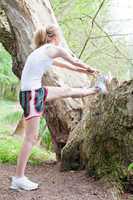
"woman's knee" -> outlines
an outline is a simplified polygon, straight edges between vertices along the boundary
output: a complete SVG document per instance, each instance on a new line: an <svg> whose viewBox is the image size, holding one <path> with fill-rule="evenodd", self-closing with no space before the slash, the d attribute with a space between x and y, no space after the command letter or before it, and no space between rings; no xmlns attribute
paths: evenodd
<svg viewBox="0 0 133 200"><path fill-rule="evenodd" d="M25 136L25 140L28 142L32 143L32 145L35 145L37 143L38 139L38 135L33 133L34 134L26 134Z"/></svg>

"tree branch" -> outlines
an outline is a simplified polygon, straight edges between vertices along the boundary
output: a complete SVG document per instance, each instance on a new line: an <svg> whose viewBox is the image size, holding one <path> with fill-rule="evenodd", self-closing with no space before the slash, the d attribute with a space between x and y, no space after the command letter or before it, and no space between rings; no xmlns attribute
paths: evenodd
<svg viewBox="0 0 133 200"><path fill-rule="evenodd" d="M94 23L95 20L103 6L105 1L107 0L103 0L98 9L92 20L91 24L91 28L87 39L86 40L84 45L79 56L80 59L86 47L88 42L90 39L91 34L93 29Z"/></svg>
<svg viewBox="0 0 133 200"><path fill-rule="evenodd" d="M133 65L132 61L131 63L131 59L129 59L124 53L123 55L123 51L122 53L119 48L115 45L111 37L112 36L108 34L95 20L92 22L96 24L96 26L106 35L103 37L107 37L109 40L113 45L117 52L118 52L129 62L130 62L131 65ZM90 16L88 16L89 18L93 20L93 18ZM97 38L92 38L95 39Z"/></svg>

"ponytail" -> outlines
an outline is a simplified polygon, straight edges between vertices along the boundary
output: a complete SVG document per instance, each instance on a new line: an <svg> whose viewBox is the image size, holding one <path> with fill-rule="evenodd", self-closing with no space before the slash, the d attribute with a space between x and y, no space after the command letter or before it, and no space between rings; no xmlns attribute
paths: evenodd
<svg viewBox="0 0 133 200"><path fill-rule="evenodd" d="M59 35L59 30L57 26L53 24L52 25L48 25L46 28L46 29L42 27L43 28L40 28L35 32L34 39L35 48L38 48L46 43L49 43L52 39L53 37Z"/></svg>
<svg viewBox="0 0 133 200"><path fill-rule="evenodd" d="M46 31L44 28L41 28L39 29L35 32L34 39L34 43L36 48L38 48L46 43L46 34L47 36Z"/></svg>

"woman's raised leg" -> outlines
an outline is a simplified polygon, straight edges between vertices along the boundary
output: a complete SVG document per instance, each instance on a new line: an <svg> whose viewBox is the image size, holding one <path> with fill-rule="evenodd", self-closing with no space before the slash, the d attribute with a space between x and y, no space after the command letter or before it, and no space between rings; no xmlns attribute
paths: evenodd
<svg viewBox="0 0 133 200"><path fill-rule="evenodd" d="M54 100L57 99L70 97L75 98L79 98L84 97L90 95L96 94L98 91L98 89L94 88L78 88L62 87L56 87L46 86L47 90L48 88L48 93L46 101Z"/></svg>

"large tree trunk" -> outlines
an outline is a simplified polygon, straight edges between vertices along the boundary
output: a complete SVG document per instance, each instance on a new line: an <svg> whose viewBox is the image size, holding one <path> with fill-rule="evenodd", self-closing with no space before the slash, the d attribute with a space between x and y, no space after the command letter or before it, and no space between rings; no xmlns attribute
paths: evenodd
<svg viewBox="0 0 133 200"><path fill-rule="evenodd" d="M23 1L17 0L0 0L0 42L2 42L7 51L11 54L13 62L13 71L17 76L20 80L22 70L27 56L33 49L32 42L33 33L37 27L41 25L45 26L50 23L54 23L57 24L56 19L53 13L49 0L21 0ZM48 126L53 136L53 140L55 145L57 156L60 157L60 151L63 145L66 143L69 133L73 126L77 124L81 118L82 110L82 100L67 99L69 100L65 100L57 101L49 103L49 107L47 115L48 122ZM60 70L55 67L49 72L43 80L44 85L63 86L65 85L75 87L81 87L89 83L87 77L75 72L70 72L67 70ZM62 44L67 46L64 39L62 34Z"/></svg>
<svg viewBox="0 0 133 200"><path fill-rule="evenodd" d="M119 182L119 185L125 184L127 182L131 190L133 191L133 175L129 173L128 169L128 165L133 162L133 80L129 81L130 82L125 82L120 86L105 96L103 95L99 95L94 99L89 99L86 105L86 109L83 118L76 128L70 133L67 144L65 146L62 151L62 168L67 170L74 169L78 169L84 167L86 168L88 174L94 176L98 178L103 178L113 181Z"/></svg>

